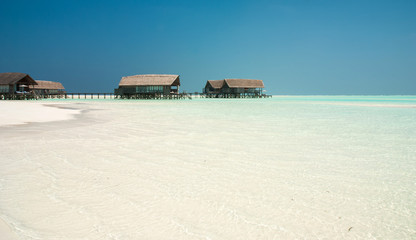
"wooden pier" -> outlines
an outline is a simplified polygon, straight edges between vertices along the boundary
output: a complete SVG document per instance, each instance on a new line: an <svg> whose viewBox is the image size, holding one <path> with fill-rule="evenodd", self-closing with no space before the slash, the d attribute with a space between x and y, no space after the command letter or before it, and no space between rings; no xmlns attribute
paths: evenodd
<svg viewBox="0 0 416 240"><path fill-rule="evenodd" d="M0 100L31 100L52 99L114 99L115 97L114 93L73 93L51 94L37 94L33 92L29 92L27 93L4 93L0 94Z"/></svg>
<svg viewBox="0 0 416 240"><path fill-rule="evenodd" d="M115 97L114 93L65 93L63 97L63 98L68 99L115 99Z"/></svg>
<svg viewBox="0 0 416 240"><path fill-rule="evenodd" d="M35 94L31 93L1 93L0 96L0 100L30 100L37 99L37 96Z"/></svg>
<svg viewBox="0 0 416 240"><path fill-rule="evenodd" d="M198 98L271 98L273 95L259 94L236 94L228 93L230 94L220 93L189 93L167 94L150 93L146 94L126 94L122 95L111 93L74 93L52 94L36 94L32 92L30 93L8 93L0 94L0 100L30 100L53 99L148 99L171 100L189 99Z"/></svg>
<svg viewBox="0 0 416 240"><path fill-rule="evenodd" d="M176 100L183 99L192 99L192 95L190 94L185 93L171 94L148 93L142 93L140 94L131 94L115 95L114 99L162 99L166 100L170 99L174 100L175 98Z"/></svg>
<svg viewBox="0 0 416 240"><path fill-rule="evenodd" d="M238 94L232 93L203 93L199 95L202 98L272 98L272 95L260 94L250 94L236 93Z"/></svg>

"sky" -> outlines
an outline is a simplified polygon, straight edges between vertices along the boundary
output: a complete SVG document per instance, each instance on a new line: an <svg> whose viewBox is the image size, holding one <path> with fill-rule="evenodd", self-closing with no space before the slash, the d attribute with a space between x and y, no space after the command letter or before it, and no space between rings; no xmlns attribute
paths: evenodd
<svg viewBox="0 0 416 240"><path fill-rule="evenodd" d="M68 92L113 92L122 77L140 74L180 74L181 89L190 92L201 91L207 81L228 78L262 79L268 94L295 95L406 95L416 94L416 0L285 0L222 0L200 1L196 0L114 1L105 0L97 1L80 0L66 1L26 0L0 0L0 72L25 72L36 80L60 81Z"/></svg>

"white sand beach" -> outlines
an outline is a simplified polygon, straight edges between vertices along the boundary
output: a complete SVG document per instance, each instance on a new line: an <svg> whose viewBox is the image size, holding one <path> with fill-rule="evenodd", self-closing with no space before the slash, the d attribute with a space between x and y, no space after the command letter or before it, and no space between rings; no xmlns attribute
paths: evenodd
<svg viewBox="0 0 416 240"><path fill-rule="evenodd" d="M0 231L24 240L44 239L49 240L63 239L260 239L414 239L416 235L414 214L416 210L414 177L416 173L416 116L414 108L381 107L379 103L360 102L361 106L332 104L337 98L321 101L276 99L236 100L148 101L86 101L0 102L1 110L11 113L6 125L0 126L0 217L5 223ZM22 119L20 111L46 111L52 115ZM69 107L64 109L42 105L46 103ZM31 124L14 125L31 120Z"/></svg>
<svg viewBox="0 0 416 240"><path fill-rule="evenodd" d="M31 123L49 122L67 120L73 119L76 114L80 114L81 111L76 109L65 109L59 106L66 105L62 103L51 102L53 103L47 103L39 101L2 101L0 105L0 112L2 112L2 116L0 119L0 126L14 126ZM0 218L0 240L9 240L18 239L16 234L12 231L12 227L6 224L4 220Z"/></svg>
<svg viewBox="0 0 416 240"><path fill-rule="evenodd" d="M47 103L40 101L2 101L0 105L0 112L2 113L2 117L0 119L0 126L13 125L18 125L38 122L36 123L43 122L60 121L64 120L73 119L75 115L80 113L80 110L74 109L65 109L61 107L66 103L53 102Z"/></svg>
<svg viewBox="0 0 416 240"><path fill-rule="evenodd" d="M3 240L13 240L18 239L17 235L13 232L11 228L0 218L0 239Z"/></svg>

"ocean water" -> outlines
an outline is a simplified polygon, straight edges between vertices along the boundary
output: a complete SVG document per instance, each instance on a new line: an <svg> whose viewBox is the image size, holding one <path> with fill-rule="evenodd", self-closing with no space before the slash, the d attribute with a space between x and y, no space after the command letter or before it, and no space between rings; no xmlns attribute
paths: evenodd
<svg viewBox="0 0 416 240"><path fill-rule="evenodd" d="M280 96L269 99L204 99L165 101L97 100L56 100L64 106L83 110L82 114L71 120L4 127L0 127L0 216L20 239L259 239L416 239L416 96Z"/></svg>

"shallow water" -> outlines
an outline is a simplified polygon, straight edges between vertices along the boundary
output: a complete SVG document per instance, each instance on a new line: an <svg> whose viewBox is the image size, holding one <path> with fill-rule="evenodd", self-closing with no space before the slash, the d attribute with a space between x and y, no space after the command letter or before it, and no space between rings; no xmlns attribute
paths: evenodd
<svg viewBox="0 0 416 240"><path fill-rule="evenodd" d="M21 239L416 239L416 96L295 96L282 96L269 99L199 99L179 101L60 100L64 104L85 110L83 115L74 120L49 123L39 123L0 129L1 154L0 183L0 216Z"/></svg>

